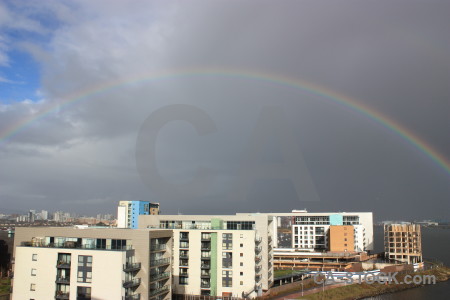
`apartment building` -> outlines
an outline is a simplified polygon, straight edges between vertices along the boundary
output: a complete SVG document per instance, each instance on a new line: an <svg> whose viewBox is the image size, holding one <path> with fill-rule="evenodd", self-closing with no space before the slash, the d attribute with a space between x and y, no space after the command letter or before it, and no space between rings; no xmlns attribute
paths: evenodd
<svg viewBox="0 0 450 300"><path fill-rule="evenodd" d="M373 250L373 216L371 212L357 212L351 213L347 212L339 213L311 213L304 210L295 210L290 213L268 213L267 215L274 217L273 228L276 237L274 241L275 248L293 248L299 251L318 252L328 251L330 249L329 238L329 234L330 226L353 226L353 235L354 245L352 251L360 252ZM248 215L246 214L236 214L239 215Z"/></svg>
<svg viewBox="0 0 450 300"><path fill-rule="evenodd" d="M117 228L127 228L138 229L138 217L141 215L158 215L160 212L160 203L152 203L148 201L120 201L118 207L118 215Z"/></svg>
<svg viewBox="0 0 450 300"><path fill-rule="evenodd" d="M385 254L387 258L407 263L409 264L422 262L421 232L421 228L420 225L414 224L391 224L387 225L384 225L384 240Z"/></svg>
<svg viewBox="0 0 450 300"><path fill-rule="evenodd" d="M13 296L12 300L49 299L88 300L93 299L124 300L137 300L141 299L160 300L166 300L171 299L171 282L172 232L166 230L95 228L84 227L72 228L63 227L55 228L48 227L42 228L17 228L15 236Z"/></svg>
<svg viewBox="0 0 450 300"><path fill-rule="evenodd" d="M174 247L173 252L173 289L174 299L182 299L183 295L204 295L228 297L254 297L269 289L273 283L273 278L272 217L265 215L255 215L245 216L170 215L144 216L139 217L139 228L153 228L173 230Z"/></svg>
<svg viewBox="0 0 450 300"><path fill-rule="evenodd" d="M329 252L354 252L355 247L354 246L354 241L355 237L354 230L353 226L349 225L331 225L329 228Z"/></svg>

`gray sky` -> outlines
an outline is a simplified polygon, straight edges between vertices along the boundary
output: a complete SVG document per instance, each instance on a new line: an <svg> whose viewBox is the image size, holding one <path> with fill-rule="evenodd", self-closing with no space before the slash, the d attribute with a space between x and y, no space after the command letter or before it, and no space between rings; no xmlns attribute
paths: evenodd
<svg viewBox="0 0 450 300"><path fill-rule="evenodd" d="M30 209L62 210L90 214L115 212L118 200L138 199L161 202L163 213L232 213L240 211L280 212L306 208L310 211L373 211L376 219L449 219L450 173L438 165L399 135L366 116L307 89L246 76L255 73L267 78L284 77L306 82L353 99L403 126L450 161L450 34L450 3L446 1L86 1L5 2L0 4L0 132L2 137L11 124L34 119L47 107L57 108L23 127L18 133L0 143L0 212L21 212ZM189 104L205 112L215 124L216 130L201 136L190 123L183 121L170 122L159 131L156 146L156 164L164 182L182 185L195 178L199 167L210 169L211 180L193 194L186 191L183 198L162 192L141 178L137 172L135 155L138 133L145 120L157 110L173 104ZM269 129L266 142L254 156L248 154L263 108L279 106L283 113L282 123L289 128L288 141L294 140L305 166L292 179L256 179L245 185L246 197L233 198L254 157L259 157L262 168L270 164L302 165L285 156L286 136ZM315 189L296 181L299 174L310 179ZM60 105L78 94L85 97L68 105ZM281 120L276 118L264 122L277 128ZM307 191L299 197L295 189L296 183ZM320 201L305 201L308 196L315 193ZM168 75L156 80L132 80L158 77L158 73ZM250 171L253 175L265 177L264 171ZM116 81L113 89L100 89ZM213 75L205 73L210 69L216 70Z"/></svg>

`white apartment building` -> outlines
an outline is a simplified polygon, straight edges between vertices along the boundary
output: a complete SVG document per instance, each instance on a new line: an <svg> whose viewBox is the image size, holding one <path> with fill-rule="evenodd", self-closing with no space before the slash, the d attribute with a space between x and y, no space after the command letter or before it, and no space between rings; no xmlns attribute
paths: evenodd
<svg viewBox="0 0 450 300"><path fill-rule="evenodd" d="M15 236L13 295L12 300L49 299L86 300L94 299L121 300L137 300L141 299L160 300L166 300L171 299L171 271L172 232L165 230L140 230L97 228L17 228Z"/></svg>
<svg viewBox="0 0 450 300"><path fill-rule="evenodd" d="M228 297L254 297L272 287L273 281L272 218L266 215L232 216L182 215L156 215L154 216L140 216L139 221L140 228L156 228L173 230L174 247L173 252L173 299L183 299L183 295L204 295Z"/></svg>
<svg viewBox="0 0 450 300"><path fill-rule="evenodd" d="M274 248L293 248L302 251L307 251L311 252L318 251L325 251L329 249L328 237L330 225L350 225L354 227L354 251L359 252L373 250L373 214L369 212L310 213L305 210L295 210L290 213L268 213L265 215L273 216L274 220L272 224L275 233ZM249 215L247 214L236 214L239 215Z"/></svg>

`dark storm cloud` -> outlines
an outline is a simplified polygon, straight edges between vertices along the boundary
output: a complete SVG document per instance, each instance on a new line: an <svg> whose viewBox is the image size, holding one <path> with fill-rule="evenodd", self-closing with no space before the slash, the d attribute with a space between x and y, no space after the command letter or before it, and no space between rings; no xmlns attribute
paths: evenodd
<svg viewBox="0 0 450 300"><path fill-rule="evenodd" d="M306 91L259 80L216 75L212 76L176 76L162 80L129 83L80 100L29 126L8 142L1 153L0 194L2 206L18 209L55 207L82 212L113 211L117 201L123 199L146 199L162 202L164 213L231 213L237 211L285 211L305 207L312 211L374 211L377 218L445 218L449 207L449 175L397 135L363 116ZM139 8L131 2L82 1L69 8L65 4L49 2L39 9L63 21L70 16L62 26L51 28L51 40L45 44L26 45L42 65L42 94L45 101L62 101L72 94L79 94L109 82L120 81L175 69L206 68L251 70L267 74L277 74L308 81L352 97L402 124L449 157L450 145L448 140L450 97L450 39L448 35L450 4L440 1L381 1L362 2L358 1L320 2L315 1L255 2L221 1L215 2L193 1L140 3ZM296 137L321 201L315 202L300 202L292 184L285 180L259 180L249 187L247 201L235 203L229 197L245 164L242 158L263 105L281 105ZM216 124L217 133L199 137L190 124L180 121L169 124L161 130L157 145L157 163L166 181L178 183L189 182L200 165L215 170L217 179L202 195L193 199L162 199L141 182L135 168L134 149L138 131L146 117L159 108L174 103L193 104L209 114ZM0 110L1 129L40 105L31 103ZM276 144L264 149L266 161L279 160Z"/></svg>

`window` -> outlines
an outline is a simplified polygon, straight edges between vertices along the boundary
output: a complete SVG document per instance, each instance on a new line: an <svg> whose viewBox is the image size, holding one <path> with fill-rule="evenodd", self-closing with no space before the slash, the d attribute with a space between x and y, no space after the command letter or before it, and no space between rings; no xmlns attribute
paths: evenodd
<svg viewBox="0 0 450 300"><path fill-rule="evenodd" d="M243 266L243 262L240 262L240 266L242 267Z"/></svg>
<svg viewBox="0 0 450 300"><path fill-rule="evenodd" d="M223 252L222 255L222 264L223 268L232 268L232 252Z"/></svg>
<svg viewBox="0 0 450 300"><path fill-rule="evenodd" d="M222 286L225 287L232 287L232 271L222 271Z"/></svg>
<svg viewBox="0 0 450 300"><path fill-rule="evenodd" d="M240 285L243 285L243 281L240 281Z"/></svg>
<svg viewBox="0 0 450 300"><path fill-rule="evenodd" d="M31 269L31 276L36 276L36 269Z"/></svg>
<svg viewBox="0 0 450 300"><path fill-rule="evenodd" d="M38 258L37 254L32 254L32 259L33 261L37 261L37 256Z"/></svg>
<svg viewBox="0 0 450 300"><path fill-rule="evenodd" d="M242 242L240 245L241 249L243 246Z"/></svg>
<svg viewBox="0 0 450 300"><path fill-rule="evenodd" d="M91 283L92 281L92 263L93 261L92 256L80 256L82 255L78 256L78 264L77 281L80 282L87 283Z"/></svg>
<svg viewBox="0 0 450 300"><path fill-rule="evenodd" d="M127 243L127 241L126 240L122 240L112 239L111 242L111 249L115 250L115 249L119 250L124 249L126 249Z"/></svg>
<svg viewBox="0 0 450 300"><path fill-rule="evenodd" d="M106 249L106 239L97 239L96 242L96 248L99 249Z"/></svg>
<svg viewBox="0 0 450 300"><path fill-rule="evenodd" d="M240 257L243 257L243 253L240 253Z"/></svg>
<svg viewBox="0 0 450 300"><path fill-rule="evenodd" d="M188 277L179 277L179 284L182 285L187 285L188 283Z"/></svg>
<svg viewBox="0 0 450 300"><path fill-rule="evenodd" d="M222 237L223 239L223 249L226 250L231 250L232 248L232 234L230 233L223 233Z"/></svg>
<svg viewBox="0 0 450 300"><path fill-rule="evenodd" d="M91 300L91 287L79 287L81 286L77 287L77 300Z"/></svg>
<svg viewBox="0 0 450 300"><path fill-rule="evenodd" d="M36 284L32 283L31 285L30 283L30 291L35 291L36 289Z"/></svg>
<svg viewBox="0 0 450 300"><path fill-rule="evenodd" d="M243 234L240 234L240 238L243 238Z"/></svg>
<svg viewBox="0 0 450 300"><path fill-rule="evenodd" d="M180 232L180 240L189 240L189 232Z"/></svg>
<svg viewBox="0 0 450 300"><path fill-rule="evenodd" d="M243 276L243 272L240 272L240 276Z"/></svg>

